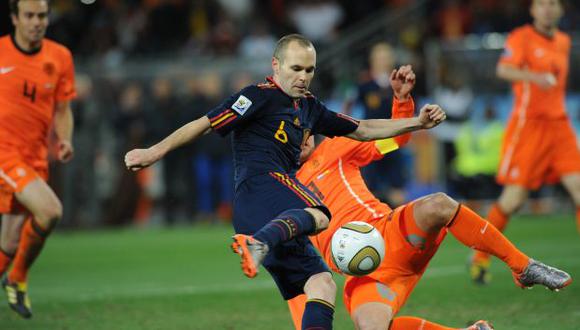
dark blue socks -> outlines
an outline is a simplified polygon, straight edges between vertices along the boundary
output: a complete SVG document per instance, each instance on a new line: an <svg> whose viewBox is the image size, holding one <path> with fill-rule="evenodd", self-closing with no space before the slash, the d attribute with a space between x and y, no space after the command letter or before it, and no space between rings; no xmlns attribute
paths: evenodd
<svg viewBox="0 0 580 330"><path fill-rule="evenodd" d="M270 249L271 250L281 242L290 240L298 236L311 234L316 231L315 221L313 216L304 209L292 209L283 212L263 227L252 236L257 240L267 244Z"/></svg>

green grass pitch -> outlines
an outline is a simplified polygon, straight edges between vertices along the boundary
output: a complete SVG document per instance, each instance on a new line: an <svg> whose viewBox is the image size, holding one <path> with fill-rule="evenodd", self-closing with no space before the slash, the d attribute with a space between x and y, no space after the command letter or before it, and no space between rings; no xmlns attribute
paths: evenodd
<svg viewBox="0 0 580 330"><path fill-rule="evenodd" d="M266 271L251 281L242 275L237 257L228 248L232 229L228 226L197 226L165 230L161 229L57 233L51 238L30 276L30 291L35 315L31 321L21 320L8 308L4 295L0 296L0 329L82 329L287 329L292 329L289 313ZM558 294L539 287L532 290L521 290L515 286L506 266L495 260L492 267L494 277L491 285L485 288L472 285L466 271L467 250L449 235L400 315L415 315L451 326L464 326L468 320L489 319L499 329L580 329L580 280ZM508 237L526 253L549 264L561 267L580 279L580 240L572 216L520 217L511 222L507 232ZM353 329L342 304L340 292L335 317L335 329ZM334 276L341 283L340 276Z"/></svg>

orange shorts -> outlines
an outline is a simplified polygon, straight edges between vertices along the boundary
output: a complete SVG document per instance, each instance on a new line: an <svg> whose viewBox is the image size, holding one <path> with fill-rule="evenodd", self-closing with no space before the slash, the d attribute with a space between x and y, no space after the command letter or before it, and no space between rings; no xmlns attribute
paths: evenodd
<svg viewBox="0 0 580 330"><path fill-rule="evenodd" d="M37 178L40 178L46 181L48 178L48 168L45 166L31 166L20 159L15 158L0 160L0 213L4 214L9 213L19 213L23 211L22 206L18 203L14 197L14 194L20 192L32 181Z"/></svg>
<svg viewBox="0 0 580 330"><path fill-rule="evenodd" d="M427 237L427 234L417 227L413 215L413 201L396 209L390 214L376 223L371 223L382 232L385 242L385 258L377 270L369 275L361 277L347 277L344 287L344 302L347 309L350 314L361 305L370 302L378 302L390 305L394 316L405 303L408 297L422 276L431 259L438 249L447 232L443 230L438 234L424 241L421 248L411 244L411 240L417 242L417 237Z"/></svg>
<svg viewBox="0 0 580 330"><path fill-rule="evenodd" d="M580 153L574 131L568 119L552 121L528 119L520 123L517 118L511 120L508 125L502 148L502 158L497 177L497 182L503 185L510 184L520 185L528 189L534 190L546 183L557 183L562 176L571 173L580 173Z"/></svg>

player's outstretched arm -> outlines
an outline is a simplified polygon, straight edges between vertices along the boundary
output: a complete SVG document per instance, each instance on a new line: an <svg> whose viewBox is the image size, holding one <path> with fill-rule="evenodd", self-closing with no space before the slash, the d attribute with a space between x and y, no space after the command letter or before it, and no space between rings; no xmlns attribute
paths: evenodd
<svg viewBox="0 0 580 330"><path fill-rule="evenodd" d="M545 73L533 72L526 69L521 69L508 64L503 64L499 63L496 69L496 76L501 79L511 82L524 81L528 81L536 84L545 89L553 87L557 84L557 79L552 73L546 72Z"/></svg>
<svg viewBox="0 0 580 330"><path fill-rule="evenodd" d="M127 168L133 171L137 171L151 165L164 157L165 154L183 145L193 141L210 130L210 122L207 116L204 116L187 124L178 129L160 142L147 149L135 149L128 152L125 156L125 163Z"/></svg>
<svg viewBox="0 0 580 330"><path fill-rule="evenodd" d="M361 141L369 141L388 138L415 131L421 129L429 129L436 126L446 119L446 115L439 105L426 104L420 111L420 114L416 117L404 119L379 119L361 120L359 126L354 132L347 135L347 137Z"/></svg>

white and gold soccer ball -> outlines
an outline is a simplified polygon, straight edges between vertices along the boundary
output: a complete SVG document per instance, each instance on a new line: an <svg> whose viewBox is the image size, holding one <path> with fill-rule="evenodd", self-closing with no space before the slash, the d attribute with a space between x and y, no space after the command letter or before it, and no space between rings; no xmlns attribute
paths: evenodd
<svg viewBox="0 0 580 330"><path fill-rule="evenodd" d="M378 230L370 224L359 221L353 221L343 225L333 234L331 242L331 251L333 260L335 264L343 273L354 276L363 276L371 273L378 268L384 257L385 249L384 239Z"/></svg>

